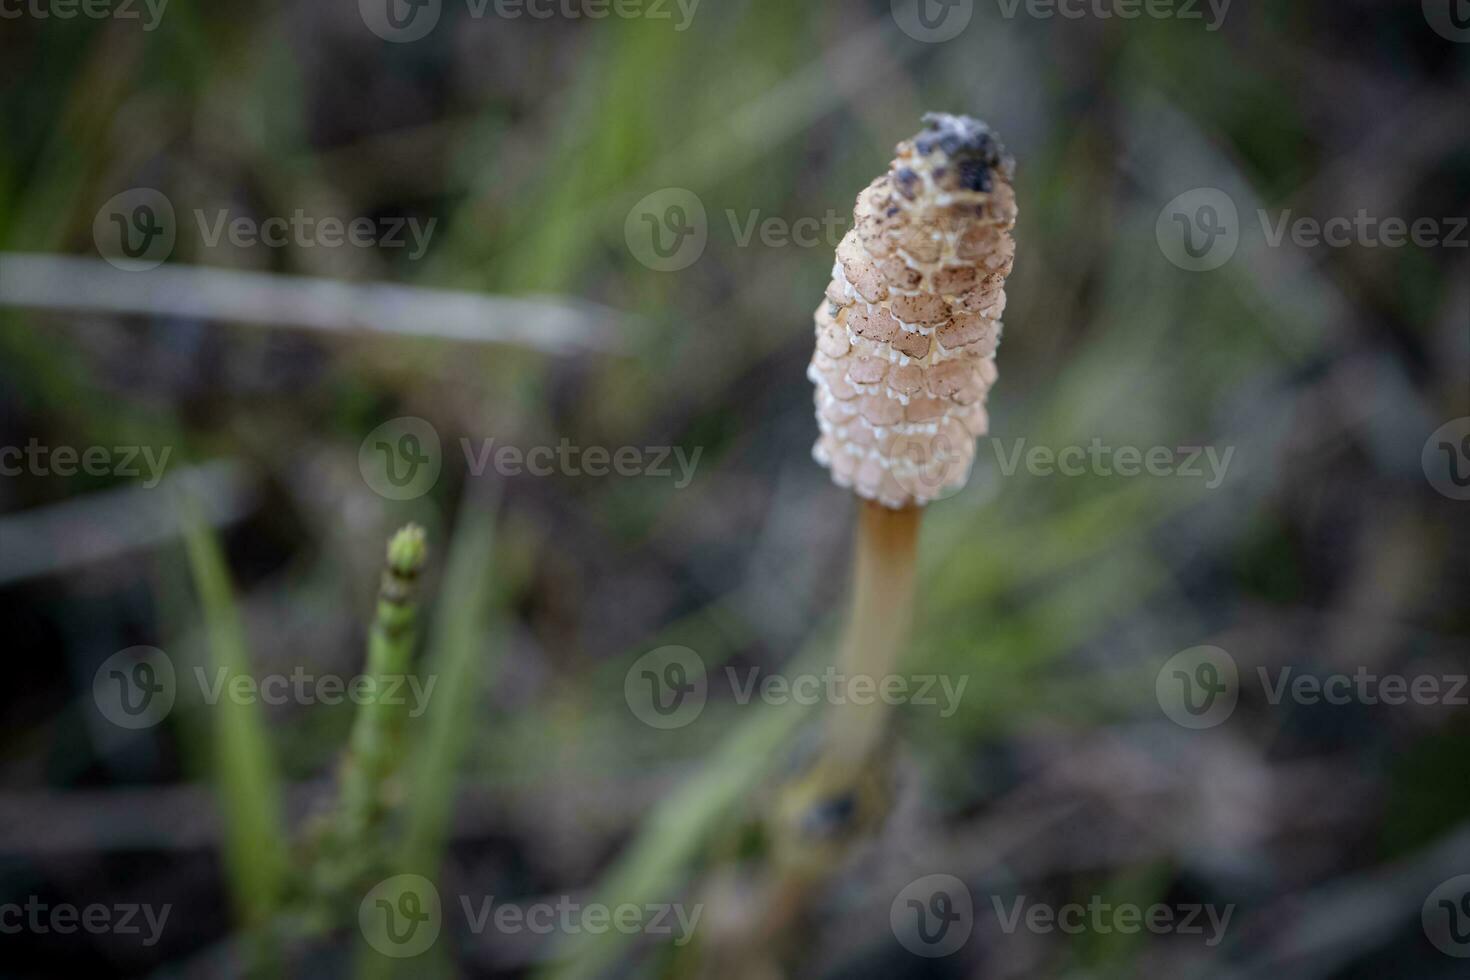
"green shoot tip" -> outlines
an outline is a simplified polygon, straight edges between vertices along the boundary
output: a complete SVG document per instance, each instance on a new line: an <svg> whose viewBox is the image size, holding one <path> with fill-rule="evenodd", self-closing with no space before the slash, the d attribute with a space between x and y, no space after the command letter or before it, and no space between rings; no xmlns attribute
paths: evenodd
<svg viewBox="0 0 1470 980"><path fill-rule="evenodd" d="M410 576L415 575L425 566L428 555L428 548L424 529L417 524L409 523L397 531L390 540L387 549L387 559L389 568L394 574Z"/></svg>

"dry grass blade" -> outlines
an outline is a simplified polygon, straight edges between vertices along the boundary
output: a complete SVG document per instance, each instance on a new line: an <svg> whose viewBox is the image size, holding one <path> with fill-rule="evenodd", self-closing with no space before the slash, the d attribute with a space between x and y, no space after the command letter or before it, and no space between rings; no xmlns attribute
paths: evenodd
<svg viewBox="0 0 1470 980"><path fill-rule="evenodd" d="M60 255L6 253L0 256L0 305L49 310L166 316L246 323L272 327L297 327L335 333L369 333L515 346L556 354L617 351L621 342L612 324L626 319L626 314L588 301L546 296L508 297L381 283L359 283L169 264L142 272L123 271L100 260Z"/></svg>
<svg viewBox="0 0 1470 980"><path fill-rule="evenodd" d="M209 527L220 527L242 519L255 506L257 483L244 465L232 460L219 460L183 470L165 479L157 490L143 485L121 487L0 517L0 585L33 577L67 572L176 539L183 529L173 490L180 490L199 503L199 517Z"/></svg>

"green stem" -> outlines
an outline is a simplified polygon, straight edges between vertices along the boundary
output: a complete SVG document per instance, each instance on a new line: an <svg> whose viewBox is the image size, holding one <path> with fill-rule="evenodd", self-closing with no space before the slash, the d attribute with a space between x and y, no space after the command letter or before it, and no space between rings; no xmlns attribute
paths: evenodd
<svg viewBox="0 0 1470 980"><path fill-rule="evenodd" d="M337 831L348 845L363 842L382 817L384 806L383 787L399 762L403 728L408 708L401 698L386 698L382 695L399 689L411 665L417 634L418 604L418 578L427 558L423 529L411 524L398 531L388 545L388 561L382 576L375 618L369 636L365 675L373 695L360 706L350 736L348 753L341 772L341 806Z"/></svg>

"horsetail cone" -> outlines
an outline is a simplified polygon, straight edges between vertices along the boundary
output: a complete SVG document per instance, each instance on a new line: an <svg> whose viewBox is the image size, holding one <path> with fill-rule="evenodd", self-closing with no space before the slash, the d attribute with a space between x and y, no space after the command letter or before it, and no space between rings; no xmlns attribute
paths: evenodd
<svg viewBox="0 0 1470 980"><path fill-rule="evenodd" d="M964 486L973 461L976 439L987 432L986 396L997 375L994 358L1001 332L1005 280L1013 264L1016 209L1012 161L987 125L970 117L930 113L920 134L899 144L890 167L857 197L853 225L837 247L832 280L815 317L816 348L807 373L816 386L815 399L820 435L812 453L838 484L893 509L926 503Z"/></svg>

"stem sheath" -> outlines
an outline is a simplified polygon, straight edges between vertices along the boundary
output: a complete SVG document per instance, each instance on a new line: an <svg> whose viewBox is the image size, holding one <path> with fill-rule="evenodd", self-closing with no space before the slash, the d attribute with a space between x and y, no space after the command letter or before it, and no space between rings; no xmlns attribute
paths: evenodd
<svg viewBox="0 0 1470 980"><path fill-rule="evenodd" d="M860 504L856 532L852 602L836 667L850 685L855 677L869 676L878 686L899 667L911 633L916 582L917 541L922 511L917 505L895 510L865 499ZM833 706L828 715L825 750L832 761L861 767L881 744L890 708L879 696L867 704L854 704L850 698Z"/></svg>

